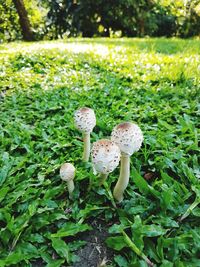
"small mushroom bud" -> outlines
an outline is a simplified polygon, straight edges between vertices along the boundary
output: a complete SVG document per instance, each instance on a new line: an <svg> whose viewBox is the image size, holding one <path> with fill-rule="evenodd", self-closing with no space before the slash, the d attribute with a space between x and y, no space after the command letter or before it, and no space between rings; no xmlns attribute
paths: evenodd
<svg viewBox="0 0 200 267"><path fill-rule="evenodd" d="M89 160L90 152L90 134L93 130L96 124L96 119L94 111L92 109L85 107L83 107L75 112L74 118L75 120L75 125L78 130L82 132L83 136L84 146L83 156L83 160L87 162Z"/></svg>
<svg viewBox="0 0 200 267"><path fill-rule="evenodd" d="M72 197L72 193L74 189L74 184L73 180L75 176L75 167L70 163L65 163L61 166L60 171L60 176L62 180L67 182L67 185L70 199Z"/></svg>
<svg viewBox="0 0 200 267"><path fill-rule="evenodd" d="M96 172L100 173L101 178L100 185L104 182L108 175L110 173L119 165L120 157L120 150L118 146L113 142L109 140L105 139L103 139L94 143L92 149L91 153L92 159L93 167Z"/></svg>
<svg viewBox="0 0 200 267"><path fill-rule="evenodd" d="M119 147L121 151L121 162L120 175L117 183L114 189L114 190L113 194L115 199L120 203L123 199L123 194L128 185L130 173L130 156L135 152L139 150L142 144L143 140L143 135L141 130L138 125L134 124L130 122L125 122L120 124L115 127L114 128L111 135L111 140L116 143Z"/></svg>

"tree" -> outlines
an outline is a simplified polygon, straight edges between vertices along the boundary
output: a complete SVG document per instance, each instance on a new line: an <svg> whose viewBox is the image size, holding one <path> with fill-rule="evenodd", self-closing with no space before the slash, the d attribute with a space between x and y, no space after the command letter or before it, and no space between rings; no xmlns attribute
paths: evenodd
<svg viewBox="0 0 200 267"><path fill-rule="evenodd" d="M0 0L0 42L7 40L10 41L23 38L25 40L30 41L35 39L39 40L45 37L47 39L54 39L75 36L89 37L98 36L108 37L111 35L132 37L137 36L141 37L146 36L165 36L169 37L173 36L188 37L200 35L200 0L178 0L180 1L169 0L92 0Z"/></svg>
<svg viewBox="0 0 200 267"><path fill-rule="evenodd" d="M12 5L11 1L0 0L0 43L4 41L12 41L21 37L19 33L20 31L19 22L18 24L18 19L14 5Z"/></svg>
<svg viewBox="0 0 200 267"><path fill-rule="evenodd" d="M153 0L127 0L129 1L121 0L81 0L77 1L71 0L66 0L52 1L52 0L48 2L50 8L48 14L50 29L55 28L56 37L62 37L63 33L67 32L71 35L81 35L84 37L92 37L95 35L110 37L110 31L121 31L123 36L143 36L146 34L146 30L148 23L148 18L147 14L152 10L155 4Z"/></svg>
<svg viewBox="0 0 200 267"><path fill-rule="evenodd" d="M24 4L23 0L13 0L13 2L17 11L19 18L19 22L21 27L23 38L26 41L33 41L34 39L33 31L32 31L30 23L28 16L28 14Z"/></svg>
<svg viewBox="0 0 200 267"><path fill-rule="evenodd" d="M171 0L158 0L161 6L166 8L170 14L176 18L176 30L175 35L186 38L184 37L189 37L197 35L200 35L200 0L181 0L177 1Z"/></svg>

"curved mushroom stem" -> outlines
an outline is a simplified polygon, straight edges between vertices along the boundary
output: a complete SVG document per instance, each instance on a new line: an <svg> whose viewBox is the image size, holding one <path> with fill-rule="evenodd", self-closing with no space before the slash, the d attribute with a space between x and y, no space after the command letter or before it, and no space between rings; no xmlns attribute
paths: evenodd
<svg viewBox="0 0 200 267"><path fill-rule="evenodd" d="M72 198L72 194L74 190L74 182L72 178L71 180L67 181L67 184L69 195L70 200Z"/></svg>
<svg viewBox="0 0 200 267"><path fill-rule="evenodd" d="M100 186L104 183L108 176L108 174L101 174L100 177L100 181L99 186Z"/></svg>
<svg viewBox="0 0 200 267"><path fill-rule="evenodd" d="M115 187L113 193L114 198L119 202L121 202L123 199L123 194L128 185L130 173L130 156L122 153L121 157L121 161L120 174L119 178Z"/></svg>
<svg viewBox="0 0 200 267"><path fill-rule="evenodd" d="M83 161L87 162L89 161L90 153L90 133L83 133L84 148L83 155Z"/></svg>

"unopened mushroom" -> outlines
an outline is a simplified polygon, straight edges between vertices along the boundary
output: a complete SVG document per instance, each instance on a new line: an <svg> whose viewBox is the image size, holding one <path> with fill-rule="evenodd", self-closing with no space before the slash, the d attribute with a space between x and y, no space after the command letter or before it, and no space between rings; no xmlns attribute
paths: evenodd
<svg viewBox="0 0 200 267"><path fill-rule="evenodd" d="M121 151L121 160L120 175L117 183L114 189L114 190L113 194L115 199L120 203L123 199L123 194L128 185L130 173L130 156L135 152L139 150L143 141L143 135L141 130L138 125L134 124L130 122L125 122L120 124L115 127L114 128L111 135L111 140L116 143L119 147Z"/></svg>
<svg viewBox="0 0 200 267"><path fill-rule="evenodd" d="M74 184L73 180L75 176L75 167L70 163L65 163L61 166L60 171L60 176L62 180L67 182L67 185L70 199L72 197L72 193L74 190Z"/></svg>
<svg viewBox="0 0 200 267"><path fill-rule="evenodd" d="M76 111L74 117L75 121L75 125L78 130L82 132L83 136L84 146L83 156L83 160L87 162L89 160L90 152L90 134L93 130L96 124L96 119L94 111L92 109L85 107L83 107Z"/></svg>
<svg viewBox="0 0 200 267"><path fill-rule="evenodd" d="M92 159L93 167L96 172L100 174L101 178L100 184L103 184L109 173L110 173L119 165L120 157L120 150L118 146L113 142L111 140L103 139L94 143L92 149L91 153Z"/></svg>

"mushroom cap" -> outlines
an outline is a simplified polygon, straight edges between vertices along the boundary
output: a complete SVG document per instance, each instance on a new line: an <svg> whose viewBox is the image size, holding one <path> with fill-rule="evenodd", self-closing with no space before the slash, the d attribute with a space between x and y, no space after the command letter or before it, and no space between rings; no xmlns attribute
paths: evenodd
<svg viewBox="0 0 200 267"><path fill-rule="evenodd" d="M118 146L113 142L111 140L103 139L94 143L91 151L92 161L94 169L99 173L104 174L108 174L112 172L118 165L120 160L120 150Z"/></svg>
<svg viewBox="0 0 200 267"><path fill-rule="evenodd" d="M87 133L93 132L92 131L96 124L96 119L94 111L92 109L85 107L84 107L77 110L74 115L75 123L76 128L82 132Z"/></svg>
<svg viewBox="0 0 200 267"><path fill-rule="evenodd" d="M138 125L130 122L123 122L125 123L121 123L114 127L114 128L111 134L111 140L116 143L119 147L122 153L123 153L130 156L135 152L139 150L142 144L143 140L143 135L141 130Z"/></svg>
<svg viewBox="0 0 200 267"><path fill-rule="evenodd" d="M62 180L67 181L73 180L75 176L75 167L70 163L65 163L61 166L60 171L60 175Z"/></svg>

